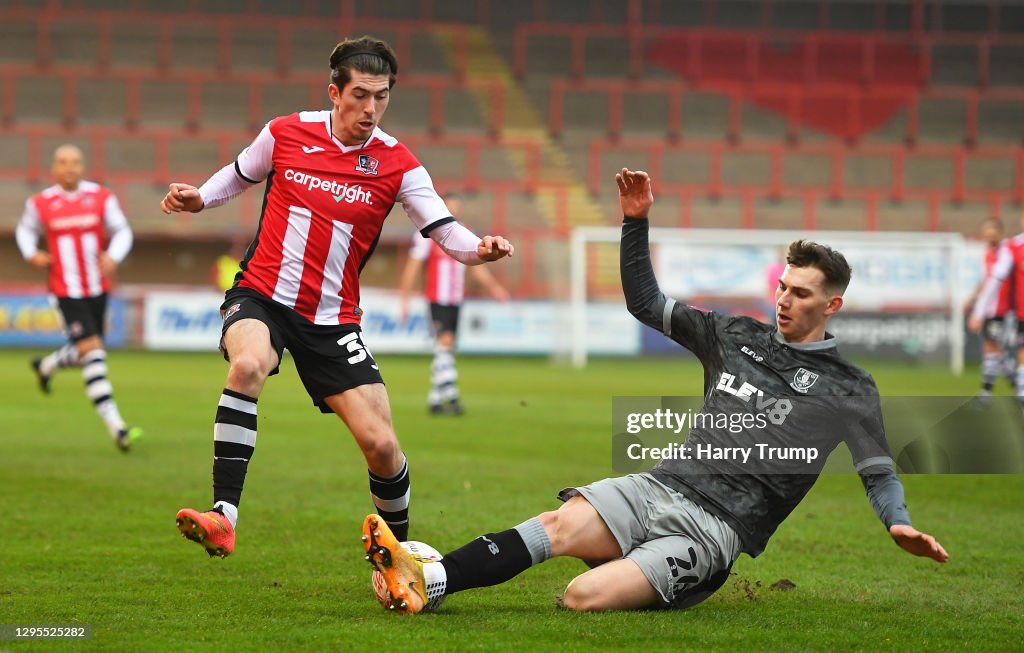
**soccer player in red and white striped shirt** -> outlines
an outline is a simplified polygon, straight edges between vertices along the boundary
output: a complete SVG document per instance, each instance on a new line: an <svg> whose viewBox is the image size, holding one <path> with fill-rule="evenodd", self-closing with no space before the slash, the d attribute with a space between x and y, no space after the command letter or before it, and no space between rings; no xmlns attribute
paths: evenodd
<svg viewBox="0 0 1024 653"><path fill-rule="evenodd" d="M437 243L416 233L413 237L408 259L400 279L400 316L403 321L407 318L409 296L421 270L425 267L424 296L428 300L435 343L434 354L431 368L431 387L428 393L428 408L431 414L461 415L463 411L458 388L454 351L460 309L465 297L465 265L446 255ZM498 301L504 302L509 299L509 293L485 267L476 266L469 268L478 282ZM444 200L453 214L459 212L461 201L456 193L445 193Z"/></svg>
<svg viewBox="0 0 1024 653"><path fill-rule="evenodd" d="M987 267L986 276L974 303L969 324L971 331L977 333L984 327L993 325L991 319L1000 311L1015 310L1017 325L1017 353L1015 383L1017 400L1024 406L1024 342L1024 233L1019 233L1002 241L998 249L994 263ZM1021 219L1021 228L1024 229L1024 215Z"/></svg>
<svg viewBox="0 0 1024 653"><path fill-rule="evenodd" d="M992 391L996 380L1002 372L1006 374L1011 384L1015 384L1015 367L1014 353L1005 332L1007 317L1014 308L1014 293L1016 281L1013 275L1009 275L1001 283L997 294L990 294L986 305L976 305L988 279L992 274L1004 241L1004 229L1002 221L994 217L986 220L982 223L980 234L987 246L984 261L984 277L968 302L968 311L972 312L976 307L983 318L981 331L982 341L982 389L979 394L979 400L986 403L992 395Z"/></svg>
<svg viewBox="0 0 1024 653"><path fill-rule="evenodd" d="M77 366L82 368L86 392L119 448L126 452L142 431L126 425L113 398L112 386L107 377L106 353L103 342L105 312L111 276L132 248L133 235L116 197L107 189L93 182L83 180L84 156L77 146L66 144L57 148L54 154L52 172L57 183L28 199L16 230L16 241L24 258L37 268L49 270L49 287L62 316L70 343L45 357L32 361L41 389L48 394L52 375L60 368ZM37 243L44 234L48 251L40 250Z"/></svg>
<svg viewBox="0 0 1024 653"><path fill-rule="evenodd" d="M377 126L387 108L398 69L393 50L385 42L367 36L338 43L330 57L329 111L304 111L271 120L244 152L199 187L173 182L161 205L164 212L197 211L218 206L265 180L263 209L256 236L242 261L235 286L226 293L221 346L230 365L214 426L214 505L212 511L180 510L175 521L183 535L202 544L210 555L225 556L233 551L238 506L247 467L256 443L257 399L268 376L276 372L284 349L288 348L311 399L323 412L338 414L348 427L368 462L372 500L399 537L407 540L410 487L407 462L393 429L388 398L377 364L360 338L359 274L375 247L385 219L397 201L422 234L433 239L452 257L471 266L513 255L513 246L501 236L478 237L457 222L434 189L429 174L407 148Z"/></svg>

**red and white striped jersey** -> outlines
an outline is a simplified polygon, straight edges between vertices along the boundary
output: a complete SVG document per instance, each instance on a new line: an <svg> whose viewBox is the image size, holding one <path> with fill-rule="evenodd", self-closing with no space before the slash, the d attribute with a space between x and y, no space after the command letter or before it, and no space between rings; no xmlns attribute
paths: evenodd
<svg viewBox="0 0 1024 653"><path fill-rule="evenodd" d="M998 295L984 307L984 317L988 318L1005 316L1013 307L1013 293L1015 285L1015 275L1011 274L1000 283ZM1003 241L998 244L987 248L985 253L984 266L985 278L991 276Z"/></svg>
<svg viewBox="0 0 1024 653"><path fill-rule="evenodd" d="M436 242L415 233L409 254L412 258L425 262L425 272L424 293L428 302L447 306L460 305L465 299L465 280L466 266L448 255L444 251Z"/></svg>
<svg viewBox="0 0 1024 653"><path fill-rule="evenodd" d="M997 316L997 314L988 312L1000 306L1002 292L1009 292L1009 303L1013 303L1007 310L1015 309L1018 320L1024 319L1024 233L1004 240L998 249L995 260L988 271L985 283L972 312L972 317L981 318ZM1008 286L1010 290L1005 290Z"/></svg>
<svg viewBox="0 0 1024 653"><path fill-rule="evenodd" d="M44 233L52 260L48 281L50 290L56 297L79 298L95 297L109 290L110 282L102 273L99 266L99 255L106 250L106 238L111 237L109 254L117 263L127 256L132 244L132 235L125 216L116 198L108 189L93 182L81 181L75 191L67 192L59 185L52 186L28 199L16 233L18 245L26 260L36 253L39 236Z"/></svg>
<svg viewBox="0 0 1024 653"><path fill-rule="evenodd" d="M267 179L264 204L256 238L241 265L243 272L239 283L291 308L315 324L360 323L359 274L375 247L385 220L395 203L400 201L413 224L425 234L438 225L455 220L437 193L427 172L408 149L378 127L363 145L345 146L332 135L330 111L307 111L273 119L235 161L235 173L252 184Z"/></svg>

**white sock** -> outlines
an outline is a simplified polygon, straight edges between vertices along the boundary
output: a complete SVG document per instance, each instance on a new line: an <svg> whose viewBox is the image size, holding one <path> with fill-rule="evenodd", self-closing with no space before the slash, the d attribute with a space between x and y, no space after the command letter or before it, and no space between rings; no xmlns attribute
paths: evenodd
<svg viewBox="0 0 1024 653"><path fill-rule="evenodd" d="M215 503L213 507L221 511L230 522L234 529L236 526L238 515L238 507L224 501L220 501Z"/></svg>
<svg viewBox="0 0 1024 653"><path fill-rule="evenodd" d="M66 345L44 357L40 363L39 372L45 376L50 376L59 369L76 365L78 361L78 356L77 347L71 343Z"/></svg>
<svg viewBox="0 0 1024 653"><path fill-rule="evenodd" d="M447 577L446 571L443 565L439 562L423 563L424 580L426 587L427 602L424 608L425 611L432 611L437 609L444 600L446 587Z"/></svg>
<svg viewBox="0 0 1024 653"><path fill-rule="evenodd" d="M112 438L117 439L120 434L127 426L120 414L116 403L112 400L108 400L96 405L96 410L107 427Z"/></svg>
<svg viewBox="0 0 1024 653"><path fill-rule="evenodd" d="M106 352L101 349L89 351L81 360L83 379L85 383L86 394L93 403L96 411L106 425L112 438L116 439L120 431L124 429L126 425L113 398L112 386L107 377Z"/></svg>
<svg viewBox="0 0 1024 653"><path fill-rule="evenodd" d="M995 382L999 374L999 369L1002 363L1002 352L988 352L983 354L982 365L982 371L983 383L987 387L991 387Z"/></svg>
<svg viewBox="0 0 1024 653"><path fill-rule="evenodd" d="M428 403L433 405L458 399L459 395L458 389L456 384L458 376L453 351L437 346L434 351L434 356L431 367L431 390L428 396Z"/></svg>

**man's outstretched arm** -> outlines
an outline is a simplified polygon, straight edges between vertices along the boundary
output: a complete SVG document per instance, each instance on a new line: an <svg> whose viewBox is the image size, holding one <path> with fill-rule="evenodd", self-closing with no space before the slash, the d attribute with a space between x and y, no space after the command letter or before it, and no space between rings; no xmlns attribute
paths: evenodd
<svg viewBox="0 0 1024 653"><path fill-rule="evenodd" d="M273 168L274 137L270 127L271 123L267 123L251 144L231 163L225 166L211 176L200 188L184 183L177 182L169 184L169 191L161 202L161 209L164 213L185 212L198 213L204 209L220 206L266 178Z"/></svg>
<svg viewBox="0 0 1024 653"><path fill-rule="evenodd" d="M895 525L889 528L890 534L896 543L902 548L913 555L931 558L941 563L947 562L949 557L946 551L933 536L921 532L908 525Z"/></svg>
<svg viewBox="0 0 1024 653"><path fill-rule="evenodd" d="M650 178L646 172L623 169L616 177L620 198L620 205L624 216L620 248L620 272L627 308L631 314L644 324L659 331L693 352L703 363L717 348L716 330L721 326L722 317L685 305L661 293L652 265L649 242L648 213L654 201Z"/></svg>
<svg viewBox="0 0 1024 653"><path fill-rule="evenodd" d="M623 169L616 177L620 198L620 205L624 216L620 248L620 272L627 308L631 314L644 324L666 333L671 314L665 315L667 298L660 290L652 267L648 238L649 231L647 218L653 202L653 194L649 177L646 172Z"/></svg>
<svg viewBox="0 0 1024 653"><path fill-rule="evenodd" d="M884 523L893 539L901 548L914 555L931 558L944 564L948 559L948 554L933 536L918 531L912 527L905 502L903 486L895 472L888 466L876 466L859 472L870 502L880 520Z"/></svg>
<svg viewBox="0 0 1024 653"><path fill-rule="evenodd" d="M886 440L880 397L874 380L868 377L852 396L846 398L842 403L842 408L835 416L835 423L845 425L846 432L844 437L873 509L896 543L905 550L915 555L929 557L941 563L948 561L948 555L933 537L918 531L912 527L906 504L903 486L893 467L893 459Z"/></svg>

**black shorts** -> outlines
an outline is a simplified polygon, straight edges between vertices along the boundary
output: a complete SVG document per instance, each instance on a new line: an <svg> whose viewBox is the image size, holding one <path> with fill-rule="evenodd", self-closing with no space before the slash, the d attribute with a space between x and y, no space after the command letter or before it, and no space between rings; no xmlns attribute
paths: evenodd
<svg viewBox="0 0 1024 653"><path fill-rule="evenodd" d="M981 333L984 340L990 341L1000 344L1004 343L1005 317L990 317L985 319Z"/></svg>
<svg viewBox="0 0 1024 653"><path fill-rule="evenodd" d="M1024 346L1024 320L1018 319L1015 324L1016 334L1007 334L1008 323L1006 316L1002 317L991 317L985 319L981 332L982 337L984 340L992 342L1004 347L1010 345L1010 337L1015 336L1013 339L1017 347Z"/></svg>
<svg viewBox="0 0 1024 653"><path fill-rule="evenodd" d="M75 298L61 297L57 298L58 307L64 322L66 334L70 341L74 343L93 336L104 337L104 326L108 295L105 293L94 297L84 298Z"/></svg>
<svg viewBox="0 0 1024 653"><path fill-rule="evenodd" d="M435 336L441 333L447 332L456 333L457 330L460 305L445 305L434 303L430 303L430 311L434 334Z"/></svg>
<svg viewBox="0 0 1024 653"><path fill-rule="evenodd" d="M369 351L361 341L361 328L354 324L324 325L314 324L291 309L247 288L235 287L227 291L221 310L224 317L220 347L225 359L229 360L224 344L224 335L232 324L243 319L255 319L265 324L269 330L271 342L280 360L284 349L288 349L292 356L299 376L314 404L324 413L334 412L323 402L325 398L362 385L383 382L378 366ZM275 374L280 370L276 367L270 374Z"/></svg>

